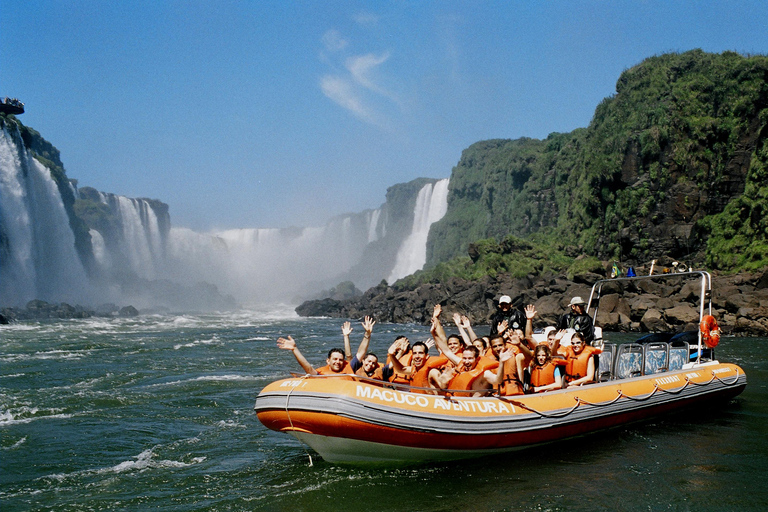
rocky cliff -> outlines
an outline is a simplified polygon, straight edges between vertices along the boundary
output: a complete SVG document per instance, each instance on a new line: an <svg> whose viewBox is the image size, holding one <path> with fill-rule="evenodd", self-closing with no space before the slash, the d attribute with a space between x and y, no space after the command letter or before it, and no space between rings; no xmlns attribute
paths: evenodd
<svg viewBox="0 0 768 512"><path fill-rule="evenodd" d="M652 57L620 74L615 94L598 105L590 125L565 134L552 134L546 139L493 140L479 142L466 149L451 176L447 214L433 226L428 245L428 264L432 265L465 254L469 243L482 238L538 235L591 256L638 264L662 255L690 260L712 269L758 269L768 265L768 221L764 215L768 186L768 60L765 56L744 57L731 51L719 55L696 51Z"/></svg>
<svg viewBox="0 0 768 512"><path fill-rule="evenodd" d="M555 324L560 314L564 313L571 298L579 295L587 301L594 281L605 278L602 274L587 273L570 279L553 274L512 278L507 274L475 281L453 278L438 284L428 283L411 290L400 291L383 283L365 292L362 296L346 300L323 299L304 303L296 311L303 316L326 316L344 318L362 318L367 314L382 322L429 324L433 304L443 305L445 322L449 322L454 312L468 316L474 325L487 324L496 308L496 302L502 294L510 295L517 307L534 304L538 313L535 327L542 327ZM671 283L659 283L655 281L642 281L635 286L620 286L617 281L604 288L597 321L606 331L644 332L697 330L700 281L680 278ZM768 336L768 271L758 274L722 275L713 277L713 312L725 334ZM487 335L487 327L476 329L478 335Z"/></svg>

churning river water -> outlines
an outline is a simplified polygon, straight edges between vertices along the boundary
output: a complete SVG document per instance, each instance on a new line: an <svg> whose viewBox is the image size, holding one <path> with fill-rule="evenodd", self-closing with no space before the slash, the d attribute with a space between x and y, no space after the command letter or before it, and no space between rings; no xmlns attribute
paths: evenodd
<svg viewBox="0 0 768 512"><path fill-rule="evenodd" d="M276 349L275 338L291 333L310 361L320 366L328 349L341 344L340 319L299 319L288 309L216 315L144 316L133 319L97 319L23 323L0 327L0 509L4 511L138 511L363 510L368 511L557 510L714 510L765 510L768 505L768 366L766 338L724 338L717 352L718 359L737 363L748 373L747 391L725 406L668 416L530 450L470 461L400 468L375 469L329 465L290 436L266 430L252 412L256 395L267 383L301 369L289 353ZM376 324L371 348L383 355L396 334L407 334L413 341L428 337L426 326ZM355 325L353 349L363 333L361 326ZM608 334L613 341L628 337Z"/></svg>

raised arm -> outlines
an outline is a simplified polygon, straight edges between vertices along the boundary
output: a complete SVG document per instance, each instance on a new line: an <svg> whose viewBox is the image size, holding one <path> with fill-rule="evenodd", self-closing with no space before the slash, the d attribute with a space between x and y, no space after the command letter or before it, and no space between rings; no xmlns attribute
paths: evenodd
<svg viewBox="0 0 768 512"><path fill-rule="evenodd" d="M407 342L405 340L399 339L394 342L388 349L388 359L395 373L406 375L411 373L402 364L397 356L397 353L402 350Z"/></svg>
<svg viewBox="0 0 768 512"><path fill-rule="evenodd" d="M356 355L357 359L362 362L364 356L368 351L369 346L371 337L372 330L375 322L370 316L366 316L361 324L364 330L364 335Z"/></svg>
<svg viewBox="0 0 768 512"><path fill-rule="evenodd" d="M516 346L525 357L530 358L534 357L532 351L528 348L526 344L521 342L519 335L515 331L509 330L505 335L506 341L511 344Z"/></svg>
<svg viewBox="0 0 768 512"><path fill-rule="evenodd" d="M439 316L433 316L431 332L436 345L442 354L446 356L453 364L458 365L461 363L461 357L458 356L451 351L448 346L446 337L439 320Z"/></svg>
<svg viewBox="0 0 768 512"><path fill-rule="evenodd" d="M457 327L462 338L465 344L466 345L470 345L473 338L470 338L469 334L465 330L463 324L461 315L458 313L454 313L453 318L454 322Z"/></svg>
<svg viewBox="0 0 768 512"><path fill-rule="evenodd" d="M343 336L345 355L345 359L349 362L352 358L350 340L350 335L352 331L351 323L348 321L343 323L341 328Z"/></svg>
<svg viewBox="0 0 768 512"><path fill-rule="evenodd" d="M447 347L447 337L443 328L440 321L440 316L442 309L440 304L435 304L433 311L431 329L430 331L439 349L443 352L443 349L439 343L438 338L442 340L445 347Z"/></svg>
<svg viewBox="0 0 768 512"><path fill-rule="evenodd" d="M526 318L525 335L526 339L532 340L533 330L532 322L537 312L536 311L535 306L531 305L527 305L524 310Z"/></svg>
<svg viewBox="0 0 768 512"><path fill-rule="evenodd" d="M517 374L517 378L522 382L522 374L520 362L517 359L513 350L508 348L499 353L499 366L498 366L495 378L496 382L493 382L489 379L490 384L494 384L500 388L504 380L504 370L506 361L512 359L514 362L515 373Z"/></svg>
<svg viewBox="0 0 768 512"><path fill-rule="evenodd" d="M562 329L557 331L555 335L555 340L553 345L551 349L551 354L554 356L558 354L558 350L560 346L560 343L562 339L567 332L567 330L566 329Z"/></svg>
<svg viewBox="0 0 768 512"><path fill-rule="evenodd" d="M278 348L285 350L290 350L293 354L298 362L307 374L313 375L317 375L317 371L312 366L300 352L294 340L290 335L286 338L278 338L277 343Z"/></svg>
<svg viewBox="0 0 768 512"><path fill-rule="evenodd" d="M471 342L478 338L478 337L475 333L471 325L471 323L468 317L463 315L461 317L461 321L464 328L468 334L470 338Z"/></svg>

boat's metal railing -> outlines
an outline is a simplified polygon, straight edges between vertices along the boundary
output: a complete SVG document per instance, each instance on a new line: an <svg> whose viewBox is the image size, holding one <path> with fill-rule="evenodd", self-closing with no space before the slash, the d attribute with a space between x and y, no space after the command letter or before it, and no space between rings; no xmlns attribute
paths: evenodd
<svg viewBox="0 0 768 512"><path fill-rule="evenodd" d="M600 298L602 297L603 287L608 284L628 284L650 280L656 280L660 281L667 280L674 278L700 278L701 282L699 300L699 322L700 324L705 314L711 315L712 311L711 275L708 271L695 270L691 270L687 272L663 273L643 276L627 277L619 277L600 280L594 283L591 290L586 312L589 314L594 302L594 311L592 315L593 327L597 326L596 325L599 309ZM702 335L699 329L698 336L697 359L697 364L701 363L701 356L703 352Z"/></svg>

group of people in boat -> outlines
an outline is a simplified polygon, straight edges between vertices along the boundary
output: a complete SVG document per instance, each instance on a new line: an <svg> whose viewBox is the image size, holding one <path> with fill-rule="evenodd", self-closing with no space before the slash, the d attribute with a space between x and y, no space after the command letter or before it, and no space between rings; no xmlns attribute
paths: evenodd
<svg viewBox="0 0 768 512"><path fill-rule="evenodd" d="M542 392L594 382L596 370L595 356L600 350L591 346L594 336L592 319L585 310L587 305L579 296L570 300L569 311L560 317L557 326L546 327L546 340L538 343L533 338L533 322L537 312L532 304L521 310L512 306L511 298L505 295L498 300L498 309L492 317L489 336L477 336L468 318L457 313L452 317L459 334L447 335L441 321L442 308L439 304L434 306L431 319L431 340L412 343L406 336L398 336L388 349L386 361L382 362L369 348L375 320L366 316L362 324L363 338L355 354L351 350L350 336L353 330L350 322L345 322L341 328L345 349L334 348L329 351L325 366L315 369L299 350L295 340L290 336L276 340L279 348L291 351L302 368L310 375L330 375L353 374L359 377L398 385L417 393L450 393L456 396L482 396L494 393L505 396ZM568 333L569 343L561 343ZM430 354L430 349L437 349L437 354Z"/></svg>

